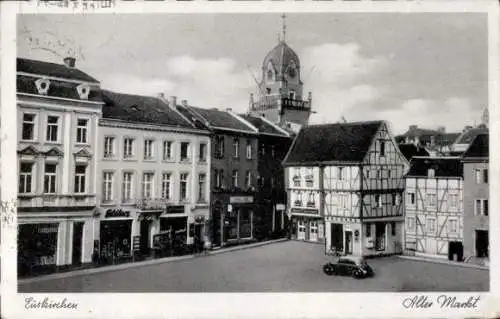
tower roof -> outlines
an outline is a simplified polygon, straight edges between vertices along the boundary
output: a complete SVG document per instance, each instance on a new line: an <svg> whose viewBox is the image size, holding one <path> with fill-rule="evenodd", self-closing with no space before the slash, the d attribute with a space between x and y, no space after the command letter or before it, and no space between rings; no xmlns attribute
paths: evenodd
<svg viewBox="0 0 500 319"><path fill-rule="evenodd" d="M295 51L291 48L288 45L285 41L280 41L280 43L273 48L266 56L264 60L262 65L263 69L267 68L269 62L271 62L278 72L281 73L285 71L292 61L294 62L296 67L300 69L300 63L299 58Z"/></svg>

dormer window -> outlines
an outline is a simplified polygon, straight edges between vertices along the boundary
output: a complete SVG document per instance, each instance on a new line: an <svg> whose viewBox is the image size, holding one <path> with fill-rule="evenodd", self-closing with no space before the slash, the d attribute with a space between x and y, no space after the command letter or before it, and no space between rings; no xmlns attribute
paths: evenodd
<svg viewBox="0 0 500 319"><path fill-rule="evenodd" d="M80 98L81 99L87 100L90 92L90 87L86 84L81 84L77 86L77 91Z"/></svg>
<svg viewBox="0 0 500 319"><path fill-rule="evenodd" d="M35 81L36 89L37 87L38 94L45 95L47 94L50 86L50 81L47 79L39 79Z"/></svg>
<svg viewBox="0 0 500 319"><path fill-rule="evenodd" d="M434 178L435 174L435 170L433 169L428 169L428 178Z"/></svg>

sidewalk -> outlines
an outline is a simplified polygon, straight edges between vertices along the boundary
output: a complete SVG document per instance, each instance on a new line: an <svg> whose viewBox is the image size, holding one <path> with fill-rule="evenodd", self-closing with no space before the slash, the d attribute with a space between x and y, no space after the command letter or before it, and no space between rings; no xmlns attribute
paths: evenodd
<svg viewBox="0 0 500 319"><path fill-rule="evenodd" d="M223 247L216 250L209 251L205 254L197 255L186 255L182 256L168 257L137 262L125 263L123 264L107 266L95 268L91 268L61 273L57 273L46 275L29 278L18 279L18 284L25 284L35 282L58 279L88 275L92 274L108 272L146 266L184 260L198 258L206 256L219 254L262 246L279 242L288 241L288 238L279 239L240 245L225 248Z"/></svg>
<svg viewBox="0 0 500 319"><path fill-rule="evenodd" d="M410 256L400 255L397 257L404 259L412 260L422 262L426 262L442 264L461 267L472 268L483 270L489 270L489 267L473 264L461 262L457 262L444 259L431 258L416 256Z"/></svg>

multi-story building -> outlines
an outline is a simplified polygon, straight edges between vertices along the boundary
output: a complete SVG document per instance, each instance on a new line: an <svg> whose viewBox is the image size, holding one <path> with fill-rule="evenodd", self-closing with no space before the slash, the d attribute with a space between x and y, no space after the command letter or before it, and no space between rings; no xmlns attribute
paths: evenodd
<svg viewBox="0 0 500 319"><path fill-rule="evenodd" d="M18 152L18 262L20 275L35 271L91 262L94 245L95 231L97 226L94 212L96 208L96 184L95 173L97 161L96 150L98 136L97 125L101 112L102 103L99 82L85 73L75 68L75 58L64 58L64 64L58 64L18 58L17 68Z"/></svg>
<svg viewBox="0 0 500 319"><path fill-rule="evenodd" d="M479 134L473 141L462 157L464 184L464 214L463 229L464 257L488 258L489 254L489 191L489 135L485 134Z"/></svg>
<svg viewBox="0 0 500 319"><path fill-rule="evenodd" d="M433 156L450 155L453 151L453 144L461 133L447 133L444 127L440 127L435 130L421 128L416 125L410 125L408 130L403 134L396 137L396 141L401 144L413 144L418 147L423 148Z"/></svg>
<svg viewBox="0 0 500 319"><path fill-rule="evenodd" d="M148 256L155 245L155 239L163 235L170 239L179 235L186 245L192 244L195 236L203 239L205 232L205 223L209 217L210 189L210 155L211 149L209 132L198 128L173 107L168 105L176 103L174 97L169 104L161 97L151 97L123 94L103 91L103 117L99 124L98 153L99 162L97 176L100 182L97 187L100 216L100 255L109 261L136 253Z"/></svg>
<svg viewBox="0 0 500 319"><path fill-rule="evenodd" d="M289 132L272 123L264 117L260 117L248 115L241 115L241 117L247 121L258 130L258 154L256 154L258 161L258 173L259 179L257 183L256 203L258 204L258 210L256 216L256 237L268 237L273 231L278 235L284 235L284 231L288 230L287 225L287 216L285 211L286 203L286 190L284 182L284 171L282 166L282 162L293 140L293 135Z"/></svg>
<svg viewBox="0 0 500 319"><path fill-rule="evenodd" d="M403 175L408 166L408 162L399 150L385 122L381 121L304 126L295 139L283 163L288 187L288 201L292 222L292 233L294 238L312 241L324 241L327 252L333 251L356 255L380 255L400 252L404 220L402 198L404 183Z"/></svg>
<svg viewBox="0 0 500 319"><path fill-rule="evenodd" d="M451 260L463 260L463 240L464 234L463 221L463 190L462 165L459 157L414 157L411 162L411 166L406 178L405 248L407 252L417 255L422 255L441 258L447 258Z"/></svg>
<svg viewBox="0 0 500 319"><path fill-rule="evenodd" d="M254 221L257 208L255 195L258 177L258 162L257 157L259 131L245 120L230 110L207 109L189 106L186 100L178 106L178 110L198 126L205 128L211 132L211 140L212 148L210 153L211 161L211 210L210 214L211 224L211 242L213 246L218 246L238 243L255 240L255 225Z"/></svg>

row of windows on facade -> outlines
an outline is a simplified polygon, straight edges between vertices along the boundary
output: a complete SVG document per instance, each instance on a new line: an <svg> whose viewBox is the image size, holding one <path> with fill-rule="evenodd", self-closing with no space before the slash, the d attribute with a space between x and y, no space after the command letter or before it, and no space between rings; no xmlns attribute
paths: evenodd
<svg viewBox="0 0 500 319"><path fill-rule="evenodd" d="M350 194L332 194L325 198L325 205L332 207L341 207L347 210L349 201ZM305 202L307 207L316 207L315 198L315 192L310 192L307 194L300 192L295 194L295 199L293 202L294 206L303 207L304 199L305 195L307 195L307 201ZM396 206L401 203L401 199L399 194L391 194L391 205ZM381 195L377 194L376 193L375 198L376 207L380 208L384 205Z"/></svg>
<svg viewBox="0 0 500 319"><path fill-rule="evenodd" d="M122 177L121 199L122 203L131 203L134 198L134 172L123 172ZM151 172L143 172L141 183L141 193L140 199L152 199L157 198L155 192L155 173ZM103 172L102 203L108 203L115 200L114 191L115 172ZM173 192L172 188L175 182L172 173L168 172L161 173L160 186L160 198L164 200L173 200ZM190 177L188 173L180 173L179 178L179 201L185 201L189 200L189 193ZM206 173L198 173L198 185L197 202L206 202Z"/></svg>
<svg viewBox="0 0 500 319"><path fill-rule="evenodd" d="M167 161L175 161L175 145L174 141L165 140L162 144L162 160ZM143 160L154 160L156 157L156 147L154 139L145 139L143 145ZM136 153L135 148L135 139L130 137L125 137L123 140L123 159L134 158ZM104 153L103 151L104 158L114 158L116 155L115 141L116 141L115 137L109 136L104 137ZM191 143L187 142L180 142L180 161L188 161L192 158L191 153ZM198 149L198 162L206 162L207 156L207 143L200 143Z"/></svg>
<svg viewBox="0 0 500 319"><path fill-rule="evenodd" d="M30 113L24 113L23 116L21 140L26 141L36 141L38 138L37 133L38 123L37 119L39 115ZM61 116L53 115L48 115L47 118L45 133L45 141L50 142L61 142ZM88 144L88 127L89 119L85 118L77 118L76 132L75 137L76 138L75 143Z"/></svg>
<svg viewBox="0 0 500 319"><path fill-rule="evenodd" d="M214 169L214 187L220 189L225 188L225 182L224 170L220 169ZM244 182L241 186L242 186L248 189L252 188L254 186L252 178L253 178L251 171L247 170L244 176ZM240 175L238 170L233 170L231 176L231 186L235 188L239 188L240 186L240 179L239 175ZM263 180L259 177L259 181Z"/></svg>
<svg viewBox="0 0 500 319"><path fill-rule="evenodd" d="M426 223L427 227L424 227L424 225L420 225L423 232L428 233L435 234L437 229L436 224L436 217L426 217ZM458 234L458 220L455 218L450 218L445 222L448 228L448 232L454 234ZM412 232L416 232L416 225L415 221L416 221L415 217L411 216L406 216L406 227L407 231Z"/></svg>
<svg viewBox="0 0 500 319"><path fill-rule="evenodd" d="M427 193L425 199L425 203L430 207L436 207L437 203L437 195L433 193ZM458 207L458 203L459 199L458 194L448 194L448 203L451 205L449 206L454 208ZM413 192L407 192L407 204L411 205L415 205L416 203L416 194ZM444 201L444 198L440 200L440 201Z"/></svg>
<svg viewBox="0 0 500 319"><path fill-rule="evenodd" d="M20 165L19 185L18 192L21 194L34 194L36 191L34 185L35 180L33 177L35 164L31 162L22 162ZM59 175L58 172L58 164L52 163L45 163L43 177L43 194L54 194L58 193L58 185L57 180ZM87 165L83 164L76 164L74 172L74 182L73 189L74 193L81 194L87 193Z"/></svg>
<svg viewBox="0 0 500 319"><path fill-rule="evenodd" d="M225 144L224 140L225 140L224 136L215 136L215 158L222 159L225 155ZM235 159L240 157L240 138L233 138L232 149L232 155ZM246 159L252 159L253 154L252 149L252 142L249 138L246 141ZM266 144L261 142L259 145L259 149L260 155L265 155L266 151ZM275 158L276 154L275 153L275 146L271 144L271 158Z"/></svg>

